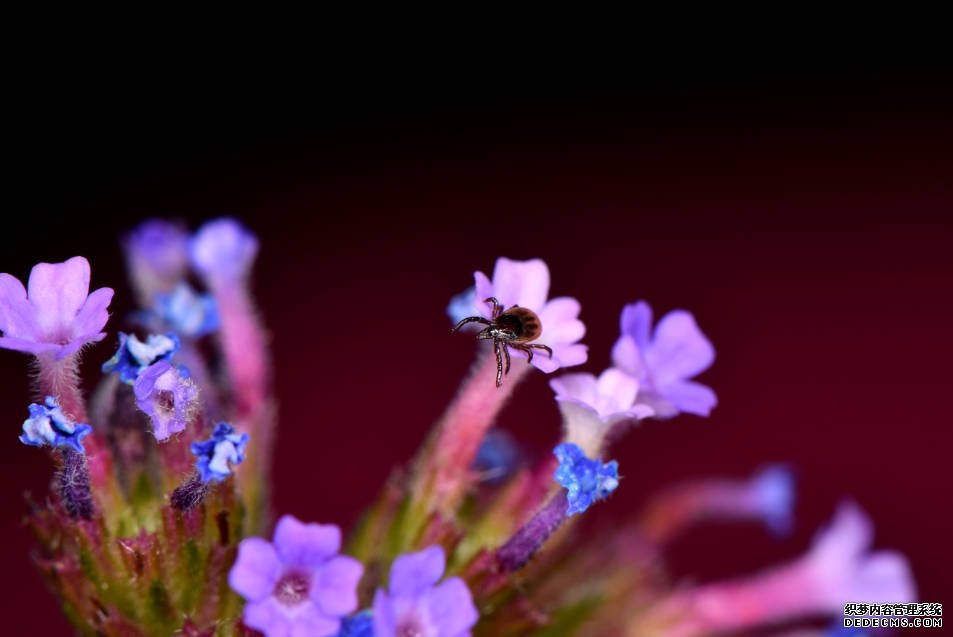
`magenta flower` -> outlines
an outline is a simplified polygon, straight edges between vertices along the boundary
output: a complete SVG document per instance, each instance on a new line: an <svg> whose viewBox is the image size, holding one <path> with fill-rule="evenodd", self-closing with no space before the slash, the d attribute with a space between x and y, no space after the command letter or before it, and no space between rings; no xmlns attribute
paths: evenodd
<svg viewBox="0 0 953 637"><path fill-rule="evenodd" d="M548 345L553 351L552 359L544 353L536 353L531 364L547 374L560 368L583 364L587 359L587 346L578 343L585 333L585 326L578 318L581 306L576 299L569 297L548 298L550 275L547 265L541 260L516 261L501 257L496 261L492 281L481 272L475 272L475 311L489 319L492 308L482 300L495 296L505 308L517 305L530 309L539 316L543 333L532 342ZM526 358L526 353L513 349L511 355Z"/></svg>
<svg viewBox="0 0 953 637"><path fill-rule="evenodd" d="M325 637L337 634L341 627L341 618L358 608L357 587L363 571L361 563L350 557L338 555L341 543L340 529L334 525L306 524L286 514L278 522L272 543L260 538L249 538L241 541L237 559L228 576L229 586L247 600L243 617L245 625L262 632L268 637Z"/></svg>
<svg viewBox="0 0 953 637"><path fill-rule="evenodd" d="M140 373L134 384L134 392L138 408L149 416L153 424L153 432L157 440L163 441L173 434L184 430L197 404L198 390L193 381L185 375L182 368L174 366L167 360L161 360L146 368Z"/></svg>
<svg viewBox="0 0 953 637"><path fill-rule="evenodd" d="M388 591L378 589L373 602L374 632L375 637L400 637L412 635L431 637L467 637L478 619L478 613L467 585L460 577L450 578L437 585L445 570L445 558L443 549L437 545L419 552L400 556L392 564Z"/></svg>
<svg viewBox="0 0 953 637"><path fill-rule="evenodd" d="M598 378L588 373L565 374L551 380L550 385L554 392L564 419L565 440L579 446L589 457L598 457L601 453L605 437L615 425L627 421L634 421L653 415L653 410L650 406L636 402L639 391L639 382L634 378L615 368L608 368Z"/></svg>
<svg viewBox="0 0 953 637"><path fill-rule="evenodd" d="M620 321L622 334L613 347L613 364L640 382L639 402L651 406L657 417L666 418L685 412L707 417L717 402L715 392L705 385L688 380L709 367L715 359L714 347L698 327L691 313L679 309L665 314L652 332L652 310L644 300L624 307Z"/></svg>
<svg viewBox="0 0 953 637"><path fill-rule="evenodd" d="M113 295L113 289L102 287L89 294L90 268L88 261L82 257L74 257L62 263L39 263L31 270L27 291L17 278L5 273L0 276L0 347L34 354L53 353L60 360L75 353L86 344L103 339L106 334L102 330L108 319L108 307Z"/></svg>
<svg viewBox="0 0 953 637"><path fill-rule="evenodd" d="M211 283L228 283L242 280L246 277L257 255L259 244L257 238L236 220L229 218L220 218L207 223L198 230L192 239L190 246L190 255L193 268L204 278Z"/></svg>

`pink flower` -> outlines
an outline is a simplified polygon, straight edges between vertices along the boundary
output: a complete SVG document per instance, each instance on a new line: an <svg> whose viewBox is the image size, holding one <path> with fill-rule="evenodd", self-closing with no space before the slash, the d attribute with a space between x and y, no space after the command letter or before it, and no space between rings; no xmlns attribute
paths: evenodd
<svg viewBox="0 0 953 637"><path fill-rule="evenodd" d="M54 353L58 360L73 354L86 344L103 339L106 334L102 330L108 319L108 307L113 295L113 289L102 287L89 294L90 268L88 261L82 257L74 257L64 262L55 264L39 263L31 270L27 291L17 278L5 273L0 276L0 347L35 354Z"/></svg>
<svg viewBox="0 0 953 637"><path fill-rule="evenodd" d="M476 294L474 310L489 319L492 308L482 301L490 297L496 297L505 309L515 305L530 309L539 316L542 332L533 342L549 346L553 351L552 359L543 352L537 352L531 363L543 372L550 373L564 367L579 365L587 361L587 346L578 343L585 333L585 326L578 318L580 303L570 296L548 299L550 276L547 265L541 260L516 261L501 257L496 261L492 280L481 272L474 273ZM512 348L511 355L526 358L524 353Z"/></svg>

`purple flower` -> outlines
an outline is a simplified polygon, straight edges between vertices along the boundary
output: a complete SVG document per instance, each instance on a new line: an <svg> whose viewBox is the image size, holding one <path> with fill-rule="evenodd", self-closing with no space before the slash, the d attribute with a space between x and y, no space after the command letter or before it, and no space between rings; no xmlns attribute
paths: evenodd
<svg viewBox="0 0 953 637"><path fill-rule="evenodd" d="M746 493L753 503L753 509L758 512L770 530L777 535L783 535L789 532L793 524L793 511L795 495L794 479L790 469L782 465L772 465L761 470L750 480Z"/></svg>
<svg viewBox="0 0 953 637"><path fill-rule="evenodd" d="M577 342L585 335L585 325L577 318L581 308L576 298L562 297L547 300L550 282L549 269L543 260L516 261L501 257L496 261L492 281L481 272L475 272L475 306L472 310L489 319L492 308L482 300L495 296L505 308L517 305L530 309L539 316L543 332L532 342L548 345L553 351L552 359L544 353L539 353L533 357L532 364L543 372L550 373L560 368L583 364L587 359L587 347ZM511 355L526 358L526 354L513 348ZM461 311L460 304L456 302L454 312Z"/></svg>
<svg viewBox="0 0 953 637"><path fill-rule="evenodd" d="M651 406L636 403L640 383L634 378L615 368L608 368L597 379L593 374L583 373L565 374L550 381L564 419L565 440L580 446L586 455L597 456L601 453L606 436L616 424L627 421L636 420L650 416L654 413Z"/></svg>
<svg viewBox="0 0 953 637"><path fill-rule="evenodd" d="M402 637L410 635L419 635L429 637L467 637L478 619L478 613L467 585L460 577L450 578L437 585L445 570L445 556L442 547L434 546L421 551L400 556L392 564L388 591L379 588L373 600L374 631L375 637Z"/></svg>
<svg viewBox="0 0 953 637"><path fill-rule="evenodd" d="M714 347L699 329L691 313L681 310L672 311L665 315L651 332L652 310L644 300L624 307L620 321L622 334L614 346L612 354L614 365L640 381L639 402L651 406L657 417L666 418L685 412L707 417L717 402L715 393L705 385L688 380L709 367L715 359Z"/></svg>
<svg viewBox="0 0 953 637"><path fill-rule="evenodd" d="M89 294L90 265L84 257L74 257L64 262L55 264L39 263L31 270L27 291L17 278L5 273L0 276L0 347L35 354L54 352L58 360L74 354L84 345L105 338L105 332L101 331L108 319L107 309L114 293L111 288L100 288Z"/></svg>
<svg viewBox="0 0 953 637"><path fill-rule="evenodd" d="M249 440L248 433L236 434L234 427L227 423L222 422L216 425L211 438L205 441L194 442L190 445L192 453L197 456L196 467L202 482L214 481L219 482L227 478L231 473L230 465L240 464L244 459L245 449Z"/></svg>
<svg viewBox="0 0 953 637"><path fill-rule="evenodd" d="M154 308L155 314L171 327L176 333L189 338L198 338L214 331L219 327L219 318L216 304L211 295L198 293L185 282L181 282L168 293L156 294Z"/></svg>
<svg viewBox="0 0 953 637"><path fill-rule="evenodd" d="M843 607L844 601L856 600L871 603L912 602L915 597L915 587L907 560L898 553L890 551L868 552L872 543L873 529L871 521L857 505L850 501L840 505L830 526L818 533L807 556L801 562L815 598L820 602L825 602L831 612L836 612Z"/></svg>
<svg viewBox="0 0 953 637"><path fill-rule="evenodd" d="M127 334L119 332L119 346L114 356L102 365L102 372L107 373L115 371L123 382L132 385L145 368L161 360L170 360L178 350L180 345L178 338L173 332L165 335L157 334L151 334L147 337L145 342L139 340L135 334Z"/></svg>
<svg viewBox="0 0 953 637"><path fill-rule="evenodd" d="M134 285L141 295L141 302L146 308L151 304L156 294L167 291L185 278L188 267L188 234L180 224L158 219L153 219L144 222L125 237L124 244L130 276Z"/></svg>
<svg viewBox="0 0 953 637"><path fill-rule="evenodd" d="M193 238L190 245L190 255L193 268L208 281L213 284L218 282L225 283L238 281L246 277L257 254L259 246L257 238L236 220L229 218L221 218L207 223L200 228Z"/></svg>
<svg viewBox="0 0 953 637"><path fill-rule="evenodd" d="M333 525L305 524L288 514L279 519L272 543L260 538L249 538L241 541L237 559L228 576L230 587L247 600L243 617L245 625L262 632L268 637L324 637L337 634L341 627L341 618L357 609L357 586L363 571L362 565L354 558L338 555L341 543L340 529Z"/></svg>
<svg viewBox="0 0 953 637"><path fill-rule="evenodd" d="M74 423L61 409L53 396L47 396L44 405L36 404L30 404L29 409L30 417L24 421L22 428L23 432L19 438L21 442L27 445L40 447L45 446L70 448L79 453L84 453L82 439L92 431L90 425Z"/></svg>
<svg viewBox="0 0 953 637"><path fill-rule="evenodd" d="M157 440L164 440L173 434L184 430L190 418L197 401L198 389L190 379L184 374L182 369L174 366L167 360L161 360L142 371L134 385L134 392L138 407L151 418L154 428L153 432Z"/></svg>
<svg viewBox="0 0 953 637"><path fill-rule="evenodd" d="M604 464L600 460L588 458L580 447L571 443L562 443L555 448L554 453L560 463L554 474L556 481L567 489L568 506L565 514L570 515L584 512L595 502L605 498L616 489L619 483L618 464L615 460Z"/></svg>

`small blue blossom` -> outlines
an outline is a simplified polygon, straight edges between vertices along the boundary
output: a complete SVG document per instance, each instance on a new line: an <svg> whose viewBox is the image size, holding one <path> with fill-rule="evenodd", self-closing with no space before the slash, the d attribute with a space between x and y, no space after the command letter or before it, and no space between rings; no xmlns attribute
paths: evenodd
<svg viewBox="0 0 953 637"><path fill-rule="evenodd" d="M133 334L127 334L119 332L119 346L114 356L102 365L102 372L107 373L116 372L124 383L133 385L141 372L149 366L161 360L170 360L180 347L179 338L173 333L163 334L151 334L147 337L145 342L141 341Z"/></svg>
<svg viewBox="0 0 953 637"><path fill-rule="evenodd" d="M764 469L752 478L751 487L766 524L772 533L780 536L789 533L793 525L793 511L795 495L795 488L794 479L791 471L788 467L781 465L773 465Z"/></svg>
<svg viewBox="0 0 953 637"><path fill-rule="evenodd" d="M513 474L522 461L522 455L518 444L508 432L502 429L496 428L488 431L480 445L473 462L472 468L480 474L481 481L494 485L502 483Z"/></svg>
<svg viewBox="0 0 953 637"><path fill-rule="evenodd" d="M479 309L476 302L476 290L474 286L471 287L452 297L446 309L446 312L454 325L463 319L479 313Z"/></svg>
<svg viewBox="0 0 953 637"><path fill-rule="evenodd" d="M599 461L588 458L578 445L571 443L563 443L554 448L554 453L559 461L559 465L554 475L555 479L568 491L568 506L566 514L571 515L583 512L593 503L603 499L616 489L619 483L618 462L612 461L604 464Z"/></svg>
<svg viewBox="0 0 953 637"><path fill-rule="evenodd" d="M23 433L19 438L22 443L32 446L68 447L80 453L85 452L81 440L92 431L91 425L72 422L61 409L53 396L46 396L45 405L32 404L28 407L30 416L23 424Z"/></svg>
<svg viewBox="0 0 953 637"><path fill-rule="evenodd" d="M336 637L375 637L374 631L373 616L370 610L366 610L344 619L343 618L341 630Z"/></svg>
<svg viewBox="0 0 953 637"><path fill-rule="evenodd" d="M183 336L191 338L198 338L214 331L219 328L219 317L216 303L210 294L198 294L188 283L181 282L169 293L156 295L154 312L176 332Z"/></svg>
<svg viewBox="0 0 953 637"><path fill-rule="evenodd" d="M236 434L233 426L223 422L216 425L211 438L205 441L193 442L191 446L192 453L197 456L196 467L203 482L213 481L218 482L223 481L232 473L229 465L238 465L244 460L245 451L249 438L248 433Z"/></svg>

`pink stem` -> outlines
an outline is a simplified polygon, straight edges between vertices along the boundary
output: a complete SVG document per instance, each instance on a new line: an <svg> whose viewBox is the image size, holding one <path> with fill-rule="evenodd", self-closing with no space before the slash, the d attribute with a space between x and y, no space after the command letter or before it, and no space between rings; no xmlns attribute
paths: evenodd
<svg viewBox="0 0 953 637"><path fill-rule="evenodd" d="M641 524L644 534L658 544L667 543L679 533L696 522L708 518L733 519L758 519L764 516L758 501L748 483L743 482L708 480L679 486L662 493L649 503L641 519Z"/></svg>
<svg viewBox="0 0 953 637"><path fill-rule="evenodd" d="M226 360L238 416L240 419L260 410L266 399L268 383L268 358L263 327L259 319L245 285L237 282L217 284L212 291L218 306L221 323L219 334L222 349Z"/></svg>

